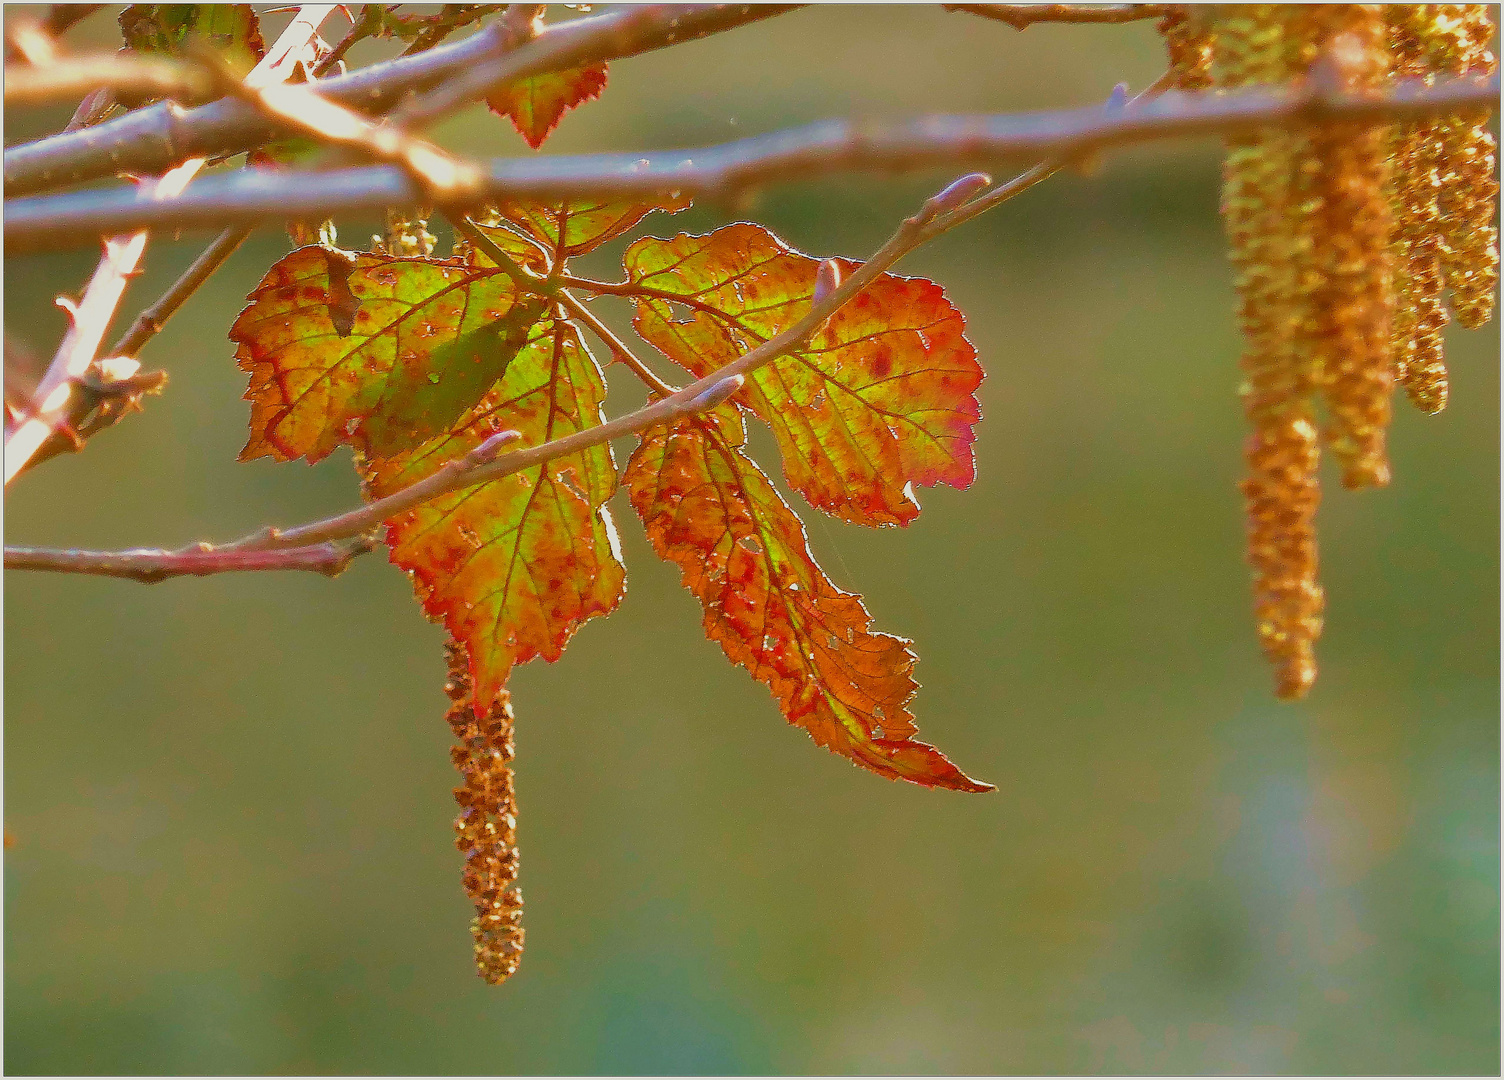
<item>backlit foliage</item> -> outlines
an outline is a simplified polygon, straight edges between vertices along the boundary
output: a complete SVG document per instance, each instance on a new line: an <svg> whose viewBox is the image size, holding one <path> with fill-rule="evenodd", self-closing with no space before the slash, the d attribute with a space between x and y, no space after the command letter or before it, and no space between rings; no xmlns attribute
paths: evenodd
<svg viewBox="0 0 1504 1080"><path fill-rule="evenodd" d="M916 486L971 484L980 369L959 312L933 282L884 274L802 346L754 373L741 393L713 413L644 432L623 482L658 554L677 564L705 611L706 633L772 692L785 716L819 743L883 777L963 791L991 791L913 735L914 656L905 640L875 631L859 597L836 588L808 551L802 522L744 450L744 419L761 418L773 431L790 485L827 513L868 525L905 525L919 513ZM689 201L675 197L656 203L505 204L475 219L488 247L461 237L449 258L436 257L422 216L393 215L374 252L345 252L325 243L297 249L271 268L230 332L250 385L251 435L242 456L318 460L342 444L353 449L368 498L381 498L419 482L505 430L519 433L518 448L539 445L602 424L606 383L583 328L548 277L569 271L569 260L635 228L648 213L682 211ZM393 562L409 573L422 605L451 635L451 723L467 749L455 751L467 785L459 791L467 889L477 905L476 956L482 976L497 982L515 969L521 943L515 888L508 676L514 665L539 656L554 661L585 621L616 609L626 576L608 502L620 483L609 444L601 444L492 481L450 492L387 520L384 535ZM627 296L639 334L687 376L704 375L794 325L810 309L822 262L793 250L761 226L740 223L706 235L640 239L627 248L621 282L570 281L578 294Z"/></svg>
<svg viewBox="0 0 1504 1080"><path fill-rule="evenodd" d="M450 711L465 889L475 905L475 958L481 976L498 983L516 971L522 950L509 674L535 656L555 661L581 626L620 604L627 580L609 502L622 487L658 556L674 564L702 608L706 635L770 691L787 720L863 769L928 787L989 791L916 736L912 643L875 629L861 598L836 586L813 559L800 515L748 451L747 423L768 425L787 485L818 511L868 527L908 526L919 513L918 488L971 485L982 369L960 313L935 282L884 273L784 354L749 372L712 407L647 427L621 471L607 440L443 495L389 516L382 537L428 615L447 628ZM332 225L296 227L300 246L270 268L232 328L252 419L243 457L315 461L348 447L369 500L390 496L456 465L506 432L522 450L585 434L605 423L607 382L592 339L663 397L674 382L712 375L794 326L858 264L800 254L757 223L732 223L704 235L638 236L625 247L619 281L581 279L572 260L690 203L674 193L658 201L509 202L473 215L441 256L426 211L394 210L368 252L339 250ZM1349 489L1385 486L1392 476L1386 440L1396 385L1429 414L1448 400L1442 331L1449 318L1475 328L1491 316L1498 277L1495 145L1487 114L1471 113L1398 123L1295 124L1242 133L1228 142L1221 199L1243 338L1240 391L1246 423L1244 498L1257 630L1281 698L1301 698L1313 684L1324 609L1315 527L1323 449ZM1349 96L1385 96L1399 81L1493 74L1493 22L1485 5L1261 5L1173 6L1159 17L1174 89L1193 92L1262 86ZM133 5L120 22L132 48L182 52L208 41L245 66L263 51L255 18L247 6ZM567 111L600 95L608 79L604 61L511 82L487 101L537 150ZM397 37L418 52L502 5L446 5L438 15L399 15L392 6L365 5L358 36ZM598 296L625 297L647 357L641 361L589 313Z"/></svg>

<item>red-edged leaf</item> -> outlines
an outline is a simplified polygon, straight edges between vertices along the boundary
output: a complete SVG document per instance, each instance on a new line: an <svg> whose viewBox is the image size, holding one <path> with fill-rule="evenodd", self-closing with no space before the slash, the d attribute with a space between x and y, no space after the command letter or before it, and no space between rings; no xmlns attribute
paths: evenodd
<svg viewBox="0 0 1504 1080"><path fill-rule="evenodd" d="M964 331L964 319L934 282L885 274L835 314L805 347L754 372L737 400L767 421L776 436L788 481L814 505L849 521L871 525L907 524L919 513L911 485L967 487L974 478L973 429L981 414L974 392L984 376ZM662 352L699 376L716 369L796 323L809 309L821 261L792 250L760 225L734 224L704 236L680 235L668 240L647 237L630 245L623 258L630 281L645 291L635 298L637 332ZM837 260L847 272L857 264Z"/></svg>
<svg viewBox="0 0 1504 1080"><path fill-rule="evenodd" d="M247 398L252 401L252 433L241 460L267 455L283 460L304 456L315 462L346 441L383 457L412 447L447 429L497 382L545 308L541 298L519 295L513 280L497 269L441 260L347 253L314 245L291 253L270 269L230 331L241 367L251 375Z"/></svg>
<svg viewBox="0 0 1504 1080"><path fill-rule="evenodd" d="M556 661L571 635L590 617L609 613L621 601L625 580L613 522L603 504L615 489L615 466L608 446L602 445L490 482L441 496L385 523L391 561L409 572L425 611L468 648L477 710L490 706L515 664L539 656ZM517 447L534 445L600 424L604 385L601 371L569 323L548 319L536 326L532 340L517 354L499 384L448 433L410 452L385 460L367 458L360 463L370 497L380 497L417 482L497 432L514 428L524 435Z"/></svg>
<svg viewBox="0 0 1504 1080"><path fill-rule="evenodd" d="M690 206L689 198L675 196L652 202L614 201L588 202L576 201L551 204L520 202L501 203L497 208L501 216L518 226L552 252L556 261L588 252L632 229L648 214L655 211L678 212ZM488 228L488 233L504 232Z"/></svg>
<svg viewBox="0 0 1504 1080"><path fill-rule="evenodd" d="M488 98L489 107L499 115L508 116L519 133L533 149L537 150L557 125L566 111L599 96L607 82L607 64L592 63L560 71L545 73L515 82Z"/></svg>
<svg viewBox="0 0 1504 1080"><path fill-rule="evenodd" d="M719 643L729 658L769 686L788 720L807 729L816 742L879 774L932 787L984 792L992 787L967 777L935 748L912 738L916 731L908 705L917 685L911 676L915 658L903 639L874 632L860 597L837 589L812 559L801 522L754 463L740 451L740 422L734 411L725 406L710 417L690 418L648 431L626 467L625 482L657 553L680 566L685 584L703 604L707 636Z"/></svg>

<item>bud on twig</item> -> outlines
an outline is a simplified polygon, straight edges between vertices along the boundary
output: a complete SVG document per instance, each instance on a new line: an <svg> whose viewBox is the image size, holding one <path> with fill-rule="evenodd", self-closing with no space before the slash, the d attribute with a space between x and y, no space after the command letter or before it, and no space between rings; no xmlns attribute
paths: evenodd
<svg viewBox="0 0 1504 1080"><path fill-rule="evenodd" d="M818 305L827 297L839 287L843 277L840 265L833 259L827 259L820 264L817 274L812 299L812 305Z"/></svg>

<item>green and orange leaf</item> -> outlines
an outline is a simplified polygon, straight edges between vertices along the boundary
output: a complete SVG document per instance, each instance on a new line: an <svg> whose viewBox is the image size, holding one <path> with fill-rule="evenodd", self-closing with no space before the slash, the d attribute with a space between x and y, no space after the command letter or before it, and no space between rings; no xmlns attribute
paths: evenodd
<svg viewBox="0 0 1504 1080"><path fill-rule="evenodd" d="M136 51L165 53L179 55L194 47L213 48L231 69L243 77L265 55L265 47L260 32L258 16L249 4L132 4L123 10L118 19L126 45Z"/></svg>
<svg viewBox="0 0 1504 1080"><path fill-rule="evenodd" d="M566 111L598 97L607 83L607 64L596 62L555 72L549 72L520 80L510 84L487 99L489 107L499 115L509 117L518 131L531 148L538 149L557 125Z"/></svg>
<svg viewBox="0 0 1504 1080"><path fill-rule="evenodd" d="M410 573L423 608L468 649L476 710L484 710L497 697L514 665L538 656L555 661L574 632L590 617L610 613L622 599L625 581L614 525L604 504L616 487L616 473L609 446L600 445L491 482L449 493L385 522L391 561ZM367 456L360 462L368 496L378 498L413 484L502 430L513 429L523 434L518 446L537 445L601 423L605 387L600 369L568 322L548 317L539 323L496 387L445 434L412 451L382 460Z"/></svg>
<svg viewBox="0 0 1504 1080"><path fill-rule="evenodd" d="M705 631L733 660L770 688L789 722L804 727L818 743L887 778L964 791L992 790L962 773L938 749L913 739L916 731L908 704L917 686L912 676L915 659L905 640L870 630L871 619L858 596L841 591L831 583L810 554L802 524L752 460L743 454L740 417L727 405L713 414L649 430L626 467L625 484L658 554L679 566L685 583L703 605Z"/></svg>
<svg viewBox="0 0 1504 1080"><path fill-rule="evenodd" d="M961 315L933 281L884 274L831 317L806 346L753 372L736 401L770 424L780 449L786 477L813 505L849 521L870 525L908 524L920 511L912 487L945 484L964 489L974 479L974 427L981 415L975 392L983 377ZM635 290L636 328L644 339L696 375L706 375L794 325L810 308L820 261L791 249L760 225L734 224L702 236L681 234L669 240L648 237L634 242L623 255L628 278ZM848 273L857 264L838 261Z"/></svg>
<svg viewBox="0 0 1504 1080"><path fill-rule="evenodd" d="M497 383L543 313L544 300L519 293L512 279L495 267L467 265L461 261L355 254L314 245L294 251L276 264L249 298L250 303L231 328L241 368L251 375L247 397L253 405L252 433L241 460L269 455L283 461L302 456L317 462L342 442L359 446L378 456L391 456L444 432Z"/></svg>

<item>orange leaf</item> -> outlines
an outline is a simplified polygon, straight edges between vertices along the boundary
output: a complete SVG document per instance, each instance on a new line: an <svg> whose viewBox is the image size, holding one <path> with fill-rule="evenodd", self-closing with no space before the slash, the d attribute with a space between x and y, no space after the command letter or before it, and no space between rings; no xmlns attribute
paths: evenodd
<svg viewBox="0 0 1504 1080"><path fill-rule="evenodd" d="M253 404L251 437L241 455L243 461L267 454L283 461L302 456L316 462L347 441L381 456L409 449L445 430L497 382L543 311L542 299L519 294L511 278L495 267L466 265L458 261L347 253L315 245L294 251L271 268L230 330L240 365L251 377L246 396Z"/></svg>
<svg viewBox="0 0 1504 1080"><path fill-rule="evenodd" d="M974 478L973 429L981 414L974 394L983 376L960 314L934 282L885 274L837 312L806 346L753 372L737 401L769 423L780 447L786 477L812 504L849 521L870 525L908 524L920 510L911 488L942 483L965 489ZM760 225L734 224L703 236L681 234L668 241L649 237L633 242L623 257L629 280L636 289L636 328L643 338L696 375L707 374L792 326L809 311L821 262L791 249ZM858 264L836 260L846 273Z"/></svg>
<svg viewBox="0 0 1504 1080"><path fill-rule="evenodd" d="M788 721L806 728L816 742L881 775L929 786L979 792L993 789L966 776L935 748L911 738L917 732L907 705L917 686L911 674L916 659L903 639L870 631L870 617L858 597L835 588L811 556L801 522L742 449L741 423L734 410L724 406L711 416L685 419L648 431L626 467L625 482L657 553L680 566L685 584L703 604L706 634L721 645L728 657L770 687Z"/></svg>
<svg viewBox="0 0 1504 1080"><path fill-rule="evenodd" d="M425 611L468 648L477 711L493 703L514 665L538 656L556 661L570 637L588 618L615 610L626 584L613 521L603 505L616 487L615 467L609 447L602 445L490 482L449 493L385 522L391 561L409 572ZM601 372L569 322L550 319L542 321L495 388L448 432L413 451L385 460L367 458L360 463L369 497L378 498L416 482L501 430L516 429L524 436L517 446L532 446L600 423L605 388Z"/></svg>
<svg viewBox="0 0 1504 1080"><path fill-rule="evenodd" d="M566 111L599 96L607 82L607 64L598 62L555 72L550 72L517 81L488 98L488 105L496 114L510 117L516 129L533 149L538 149L557 125Z"/></svg>

